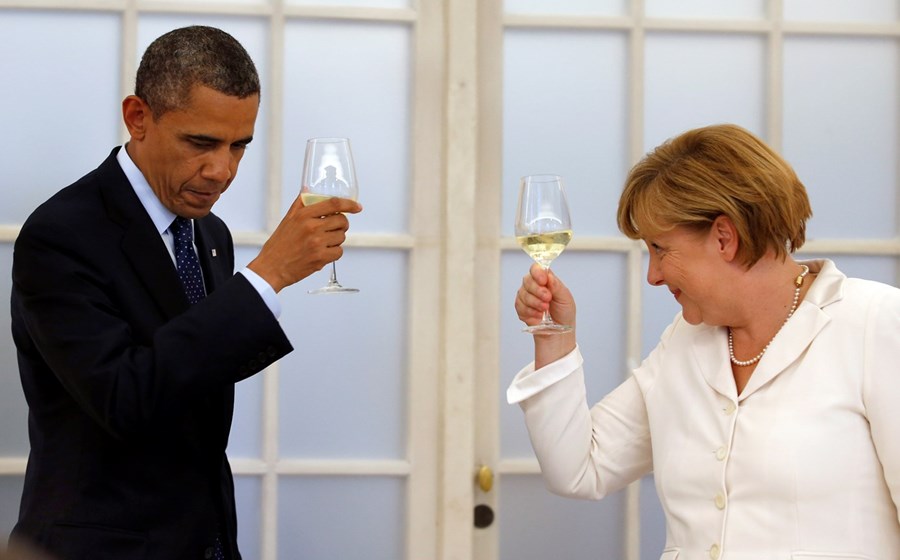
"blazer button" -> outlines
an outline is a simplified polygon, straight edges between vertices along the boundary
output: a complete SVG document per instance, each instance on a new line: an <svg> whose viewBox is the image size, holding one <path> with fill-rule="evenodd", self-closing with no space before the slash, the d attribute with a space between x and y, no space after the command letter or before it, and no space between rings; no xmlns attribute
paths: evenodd
<svg viewBox="0 0 900 560"><path fill-rule="evenodd" d="M724 495L720 493L717 493L714 499L715 505L719 510L723 510L726 505L726 499Z"/></svg>

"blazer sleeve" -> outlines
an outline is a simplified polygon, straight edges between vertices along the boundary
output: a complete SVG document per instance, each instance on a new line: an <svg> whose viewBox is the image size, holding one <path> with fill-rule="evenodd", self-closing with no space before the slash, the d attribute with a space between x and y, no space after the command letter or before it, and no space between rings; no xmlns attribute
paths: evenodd
<svg viewBox="0 0 900 560"><path fill-rule="evenodd" d="M140 284L146 281L115 261L106 261L91 253L84 233L44 219L37 228L25 226L15 243L12 304L13 334L19 353L20 370L27 394L41 397L34 403L45 408L66 402L59 386L114 437L125 438L158 426L160 420L177 416L204 395L256 373L292 350L289 341L257 292L241 274L229 278L205 299L174 317L165 315Z"/></svg>
<svg viewBox="0 0 900 560"><path fill-rule="evenodd" d="M866 328L864 403L873 441L882 466L887 484L900 521L900 365L900 290L888 288L870 305Z"/></svg>
<svg viewBox="0 0 900 560"><path fill-rule="evenodd" d="M521 371L512 384L522 387L527 378L535 379L545 372L554 379L551 383L538 391L527 390L528 396L519 402L524 413L527 428L545 483L550 491L565 496L590 499L601 499L652 471L652 456L647 414L641 389L633 376L592 407L587 404L583 370L579 354L576 367L566 375L559 376L552 363L535 372L530 371L530 366ZM572 364L572 358L568 356L560 360Z"/></svg>

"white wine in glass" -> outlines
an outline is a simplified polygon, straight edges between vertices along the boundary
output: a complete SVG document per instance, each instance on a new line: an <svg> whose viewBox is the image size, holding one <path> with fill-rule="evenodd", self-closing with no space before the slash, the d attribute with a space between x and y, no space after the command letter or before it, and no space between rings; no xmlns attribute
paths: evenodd
<svg viewBox="0 0 900 560"><path fill-rule="evenodd" d="M515 227L516 239L524 251L543 268L549 270L551 264L563 251L571 239L573 234L567 201L562 179L559 175L525 175L521 180ZM554 322L548 311L544 311L541 323L523 328L523 332L535 334L559 334L571 331L572 327Z"/></svg>
<svg viewBox="0 0 900 560"><path fill-rule="evenodd" d="M300 196L303 204L307 206L335 197L357 200L358 194L358 185L349 140L345 138L312 138L307 141L303 170ZM312 294L326 294L357 293L359 289L343 287L337 280L335 263L331 262L330 280L324 287L308 291Z"/></svg>

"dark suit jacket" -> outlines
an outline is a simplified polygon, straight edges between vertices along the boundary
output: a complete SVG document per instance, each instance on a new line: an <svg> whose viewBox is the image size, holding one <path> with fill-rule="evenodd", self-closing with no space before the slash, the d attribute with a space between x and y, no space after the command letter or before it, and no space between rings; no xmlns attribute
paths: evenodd
<svg viewBox="0 0 900 560"><path fill-rule="evenodd" d="M231 236L225 224L214 215L195 221L196 240L209 296L190 308L166 247L115 159L116 149L97 169L43 203L26 221L15 243L11 308L13 337L17 348L21 379L29 408L29 435L31 444L19 519L12 536L40 545L64 560L203 559L219 530L232 558L240 558L236 544L236 521L232 475L225 453L233 412L234 383L254 374L292 350L278 322L243 275L233 275L234 254Z"/></svg>

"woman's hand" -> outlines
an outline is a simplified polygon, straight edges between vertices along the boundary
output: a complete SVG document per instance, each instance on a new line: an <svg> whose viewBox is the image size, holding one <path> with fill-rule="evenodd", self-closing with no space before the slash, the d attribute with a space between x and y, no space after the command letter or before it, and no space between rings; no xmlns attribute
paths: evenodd
<svg viewBox="0 0 900 560"><path fill-rule="evenodd" d="M515 299L515 308L519 318L527 325L534 325L540 322L545 310L549 311L552 318L558 323L573 326L572 331L562 334L535 334L535 365L537 369L564 356L575 348L575 330L576 308L574 298L563 282L554 274L535 263L524 277Z"/></svg>

